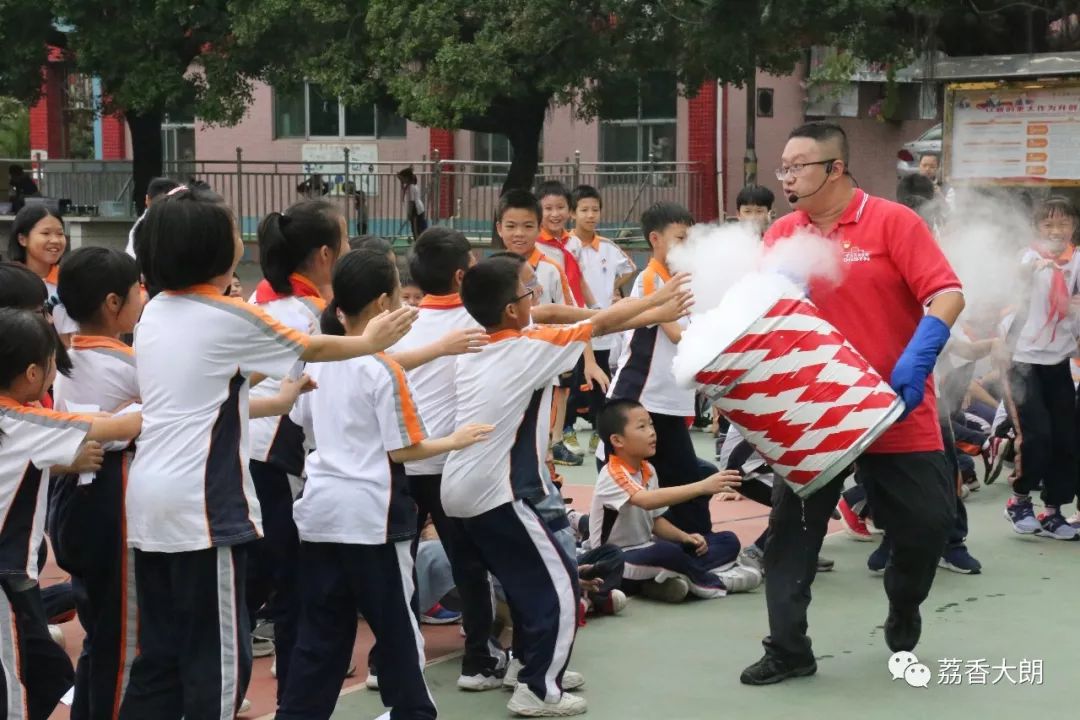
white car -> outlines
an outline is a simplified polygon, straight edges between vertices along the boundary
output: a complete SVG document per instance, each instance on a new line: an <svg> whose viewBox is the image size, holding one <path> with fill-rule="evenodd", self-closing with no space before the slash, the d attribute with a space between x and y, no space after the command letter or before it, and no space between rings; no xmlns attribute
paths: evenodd
<svg viewBox="0 0 1080 720"><path fill-rule="evenodd" d="M942 150L942 124L937 124L929 129L915 140L904 144L897 154L897 176L902 177L917 173L920 157L926 153L937 155L940 161Z"/></svg>

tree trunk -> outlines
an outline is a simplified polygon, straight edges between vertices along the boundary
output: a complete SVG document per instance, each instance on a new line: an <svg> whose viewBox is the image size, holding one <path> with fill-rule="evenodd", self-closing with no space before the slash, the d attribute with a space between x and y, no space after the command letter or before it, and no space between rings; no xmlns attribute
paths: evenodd
<svg viewBox="0 0 1080 720"><path fill-rule="evenodd" d="M163 164L162 129L162 114L157 112L145 113L126 111L124 115L130 131L132 140L133 198L139 213L145 209L145 198L149 183L153 178L161 175Z"/></svg>
<svg viewBox="0 0 1080 720"><path fill-rule="evenodd" d="M519 106L516 112L508 114L506 127L502 131L508 139L512 150L512 160L500 194L505 194L508 190L515 189L532 190L539 164L539 148L548 102L545 97L525 106ZM500 249L504 247L493 226L492 246Z"/></svg>

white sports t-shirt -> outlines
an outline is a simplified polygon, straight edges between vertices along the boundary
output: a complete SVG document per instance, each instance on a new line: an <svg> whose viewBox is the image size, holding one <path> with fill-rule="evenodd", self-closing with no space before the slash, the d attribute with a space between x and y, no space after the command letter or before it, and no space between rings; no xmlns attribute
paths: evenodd
<svg viewBox="0 0 1080 720"><path fill-rule="evenodd" d="M134 334L144 423L129 475L126 506L129 545L140 550L158 552L182 552L243 543L262 536L261 515L248 467L248 377L254 373L280 378L290 373L308 344L309 337L284 326L254 306L222 295L217 287L202 284L182 292L162 292L148 303Z"/></svg>
<svg viewBox="0 0 1080 720"><path fill-rule="evenodd" d="M594 549L604 544L612 544L622 549L631 549L647 545L653 541L654 519L666 513L667 507L650 510L634 506L629 500L637 493L643 490L654 490L658 487L654 468L647 462L643 462L641 468L636 472L617 457L612 457L599 473L591 503L589 520L590 530L588 545Z"/></svg>
<svg viewBox="0 0 1080 720"><path fill-rule="evenodd" d="M572 236L580 246L577 257L584 281L588 286L599 309L606 309L612 305L615 291L615 283L618 277L634 272L636 268L630 257L612 241L596 235L591 243L583 243L577 236ZM594 338L592 343L594 350L611 351L616 347L616 334Z"/></svg>
<svg viewBox="0 0 1080 720"><path fill-rule="evenodd" d="M502 331L491 335L491 343L479 353L459 357L457 383L458 402L456 424L482 423L495 425L495 430L488 439L449 455L443 473L441 497L445 512L452 517L473 517L516 499L536 499L546 494L542 476L551 429L543 418L550 417L552 382L558 375L573 369L592 335L592 324L587 321L569 326L531 326L522 331Z"/></svg>
<svg viewBox="0 0 1080 720"><path fill-rule="evenodd" d="M542 287L542 293L538 304L562 304L569 305L573 296L565 272L552 260L540 250L541 246L537 246L527 261L535 272L537 281Z"/></svg>
<svg viewBox="0 0 1080 720"><path fill-rule="evenodd" d="M69 465L73 463L91 426L87 418L21 405L6 397L0 397L0 515L0 575L38 578L38 550L43 539L49 484L49 469L55 465Z"/></svg>
<svg viewBox="0 0 1080 720"><path fill-rule="evenodd" d="M412 538L416 531L416 504L409 495L403 466L391 462L387 453L420 443L426 436L403 369L386 354L310 366L309 371L319 388L301 397L290 416L296 424L312 429L315 449L307 458L305 487L294 505L294 518L302 541L376 545Z"/></svg>
<svg viewBox="0 0 1080 720"><path fill-rule="evenodd" d="M54 401L56 409L63 412L69 412L68 403L97 406L102 412L113 413L123 406L140 401L135 355L131 347L113 338L94 336L74 335L68 352L73 367L70 379L58 373L54 386Z"/></svg>
<svg viewBox="0 0 1080 720"><path fill-rule="evenodd" d="M303 431L285 416L253 418L249 422L250 460L273 464L291 475L298 476L303 472L304 460ZM257 306L281 324L303 334L312 335L320 333L320 315L326 304L319 296L309 296L299 297L294 295L275 299ZM250 390L250 397L274 397L280 392L281 379L268 377ZM298 360L289 374L294 380L304 372L304 363Z"/></svg>
<svg viewBox="0 0 1080 720"><path fill-rule="evenodd" d="M456 379L457 356L444 356L407 371L409 385L425 427L431 437L440 438L451 434L456 428L455 420L457 400ZM416 320L407 335L390 350L390 354L412 350L432 343L454 330L480 329L480 325L469 315L457 294L442 296L427 295L422 300ZM405 464L406 473L412 476L441 474L446 461L446 454Z"/></svg>
<svg viewBox="0 0 1080 720"><path fill-rule="evenodd" d="M1056 365L1077 354L1077 320L1071 309L1062 320L1050 319L1050 301L1051 283L1055 272L1061 272L1070 298L1080 293L1080 253L1074 252L1069 260L1059 269L1046 268L1034 270L1029 291L1029 302L1027 316L1016 343L1013 360L1022 363L1045 365ZM1022 254L1021 265L1032 265L1041 259L1038 253L1030 249Z"/></svg>
<svg viewBox="0 0 1080 720"><path fill-rule="evenodd" d="M659 325L654 325L625 333L625 340L618 368L608 393L608 398L638 401L651 413L683 417L695 415L695 391L691 388L683 388L676 383L672 367L678 346L670 340ZM671 277L666 268L653 258L635 281L631 296L637 298L647 297L660 289ZM688 325L688 320L684 318L678 322L685 329Z"/></svg>

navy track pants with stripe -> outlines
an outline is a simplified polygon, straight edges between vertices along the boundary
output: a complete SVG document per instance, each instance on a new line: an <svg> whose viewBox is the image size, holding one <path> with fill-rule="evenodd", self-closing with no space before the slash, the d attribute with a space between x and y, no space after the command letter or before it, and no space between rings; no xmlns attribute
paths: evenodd
<svg viewBox="0 0 1080 720"><path fill-rule="evenodd" d="M249 621L245 604L246 546L239 545L172 553L134 551L139 614L139 649L119 713L120 720L232 720L244 697L251 674L252 652Z"/></svg>
<svg viewBox="0 0 1080 720"><path fill-rule="evenodd" d="M577 611L580 593L576 563L568 557L536 511L523 500L515 500L476 516L461 519L465 537L503 588L510 606L515 635L514 646L520 650L518 659L523 663L517 682L526 684L537 696L550 702L557 702L562 692L562 678L571 654L577 626Z"/></svg>
<svg viewBox="0 0 1080 720"><path fill-rule="evenodd" d="M352 658L357 626L357 611L361 612L376 638L380 694L384 705L392 708L394 720L433 720L437 712L424 678L424 644L414 607L413 564L409 539L380 545L300 542L300 622L289 675L276 716L278 720L325 720L332 715Z"/></svg>
<svg viewBox="0 0 1080 720"><path fill-rule="evenodd" d="M0 709L4 710L2 717L8 720L47 720L62 697L72 685L74 674L71 663L64 651L50 636L39 587L24 578L9 577L0 580L0 670L3 682L0 691Z"/></svg>
<svg viewBox="0 0 1080 720"><path fill-rule="evenodd" d="M56 478L50 498L49 530L58 564L73 575L71 580L78 618L86 633L75 671L75 693L71 711L71 720L114 720L117 716L136 653L138 614L133 550L127 547L124 531L124 493L130 454L110 451L92 483L79 486L75 475Z"/></svg>

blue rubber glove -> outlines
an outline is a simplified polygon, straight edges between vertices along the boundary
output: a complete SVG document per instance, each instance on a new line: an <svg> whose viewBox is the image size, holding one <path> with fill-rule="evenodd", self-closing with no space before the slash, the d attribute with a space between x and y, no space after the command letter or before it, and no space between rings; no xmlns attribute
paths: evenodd
<svg viewBox="0 0 1080 720"><path fill-rule="evenodd" d="M926 379L933 370L938 356L950 337L950 329L941 319L927 314L921 321L904 351L896 363L891 376L890 385L905 403L905 409L899 420L904 419L923 402Z"/></svg>

